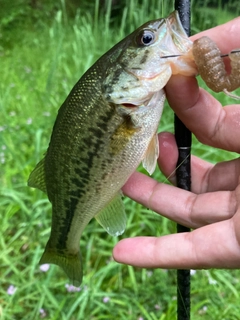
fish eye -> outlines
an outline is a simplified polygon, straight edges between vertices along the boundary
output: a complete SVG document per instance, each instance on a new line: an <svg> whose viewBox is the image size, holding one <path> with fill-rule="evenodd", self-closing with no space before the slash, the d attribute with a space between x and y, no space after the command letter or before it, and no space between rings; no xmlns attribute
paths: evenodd
<svg viewBox="0 0 240 320"><path fill-rule="evenodd" d="M142 30L138 35L136 38L136 40L137 44L143 46L147 46L151 45L154 41L155 40L155 36L153 32L150 30Z"/></svg>

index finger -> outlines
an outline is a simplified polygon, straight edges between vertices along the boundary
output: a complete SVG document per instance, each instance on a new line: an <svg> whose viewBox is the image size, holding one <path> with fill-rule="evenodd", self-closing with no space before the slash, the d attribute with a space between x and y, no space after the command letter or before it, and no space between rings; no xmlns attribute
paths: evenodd
<svg viewBox="0 0 240 320"><path fill-rule="evenodd" d="M240 17L238 17L224 24L215 27L208 30L206 30L195 35L190 38L193 41L203 36L207 36L213 40L218 46L222 53L227 53L233 49L240 47L240 37L238 36L240 28Z"/></svg>
<svg viewBox="0 0 240 320"><path fill-rule="evenodd" d="M240 105L230 105L224 108L222 106L211 94L198 87L197 82L195 78L177 75L171 77L165 88L168 101L171 107L181 120L196 136L199 141L205 144L230 151L240 152L240 140L235 138L238 136L240 127Z"/></svg>
<svg viewBox="0 0 240 320"><path fill-rule="evenodd" d="M236 239L234 230L231 219L195 230L189 233L181 233L163 236L158 238L154 237L138 237L121 240L115 247L113 253L114 259L118 262L128 264L133 266L149 268L169 268L188 269L217 268L240 268L240 262L239 245Z"/></svg>
<svg viewBox="0 0 240 320"><path fill-rule="evenodd" d="M123 193L138 202L152 210L174 221L191 228L197 228L207 224L217 222L231 218L235 214L237 203L236 205L235 191L222 191L205 193L197 195L193 193L167 184L159 183L153 179L145 175L138 172L135 172L129 179L122 189Z"/></svg>

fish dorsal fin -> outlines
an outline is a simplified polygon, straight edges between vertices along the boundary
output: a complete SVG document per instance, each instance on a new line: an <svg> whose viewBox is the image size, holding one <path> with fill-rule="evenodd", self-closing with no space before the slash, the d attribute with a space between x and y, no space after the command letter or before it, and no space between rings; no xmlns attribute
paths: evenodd
<svg viewBox="0 0 240 320"><path fill-rule="evenodd" d="M159 155L159 145L158 141L157 132L153 137L150 143L146 152L143 160L142 161L143 166L151 176L156 167L157 161L157 159Z"/></svg>
<svg viewBox="0 0 240 320"><path fill-rule="evenodd" d="M31 173L28 180L28 186L30 187L37 188L42 191L46 193L47 193L46 185L45 180L45 172L44 168L45 158L43 158L36 166L32 172Z"/></svg>
<svg viewBox="0 0 240 320"><path fill-rule="evenodd" d="M126 226L126 215L123 200L122 202L122 197L121 192L120 192L116 194L116 195L107 206L100 211L95 217L96 219L99 223L110 235L114 236L118 236L122 234L125 230Z"/></svg>

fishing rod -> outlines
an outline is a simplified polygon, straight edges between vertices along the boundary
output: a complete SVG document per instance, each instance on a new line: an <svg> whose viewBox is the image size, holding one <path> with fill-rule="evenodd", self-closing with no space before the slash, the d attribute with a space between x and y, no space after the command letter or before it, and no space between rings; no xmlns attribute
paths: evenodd
<svg viewBox="0 0 240 320"><path fill-rule="evenodd" d="M192 135L190 131L175 114L174 125L175 133L175 137L178 148L179 153L176 168L177 186L182 189L190 191L191 189L191 153ZM190 294L190 270L178 269L177 272L177 320L190 320L190 309L191 305ZM191 0L175 0L175 10L178 11L180 20L185 31L188 36L192 35L191 34L190 26L191 12ZM190 228L177 224L177 233L190 232Z"/></svg>

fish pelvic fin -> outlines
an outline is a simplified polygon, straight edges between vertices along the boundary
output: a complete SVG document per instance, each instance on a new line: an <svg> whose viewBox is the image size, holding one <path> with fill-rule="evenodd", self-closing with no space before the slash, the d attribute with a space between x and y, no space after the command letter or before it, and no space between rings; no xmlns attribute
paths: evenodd
<svg viewBox="0 0 240 320"><path fill-rule="evenodd" d="M79 287L81 284L83 275L82 268L82 260L80 251L79 251L75 254L58 253L55 249L52 249L47 245L39 263L44 264L48 263L57 265L63 269L66 274L69 278L71 282L74 286Z"/></svg>
<svg viewBox="0 0 240 320"><path fill-rule="evenodd" d="M46 193L47 193L45 178L45 169L44 171L45 158L43 158L36 166L32 172L31 173L28 180L28 186L30 187L37 188L42 191Z"/></svg>

